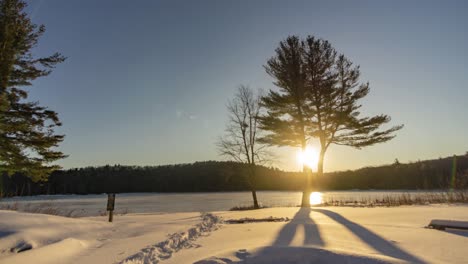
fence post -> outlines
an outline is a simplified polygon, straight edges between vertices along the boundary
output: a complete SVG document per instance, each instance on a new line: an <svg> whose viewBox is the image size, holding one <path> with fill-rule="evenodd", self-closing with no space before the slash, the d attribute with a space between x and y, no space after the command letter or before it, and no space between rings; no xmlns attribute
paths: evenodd
<svg viewBox="0 0 468 264"><path fill-rule="evenodd" d="M107 221L112 222L113 220L113 214L115 202L115 193L108 193L107 210L108 212L109 210L109 220Z"/></svg>

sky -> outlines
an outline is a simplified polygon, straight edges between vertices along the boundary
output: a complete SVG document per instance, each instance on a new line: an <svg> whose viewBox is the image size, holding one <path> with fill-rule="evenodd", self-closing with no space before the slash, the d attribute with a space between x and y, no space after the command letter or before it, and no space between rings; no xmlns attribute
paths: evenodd
<svg viewBox="0 0 468 264"><path fill-rule="evenodd" d="M218 155L215 142L222 134L227 121L226 104L241 84L265 90L276 89L262 67L273 54L280 41L293 34L303 37L311 35L330 41L335 48L361 67L361 81L370 83L371 92L362 102L364 115L387 114L392 117L391 125L406 125L391 142L360 149L332 145L326 156L325 171L345 170L391 163L396 159L406 162L463 154L468 150L468 86L468 2L464 1L167 1L82 0L78 1L44 0L30 0L27 10L34 22L46 25L46 32L33 53L39 57L58 51L68 58L48 76L37 80L30 89L30 98L58 112L63 125L57 132L67 135L59 149L70 156L58 163L66 168L112 164L133 165L157 165L226 159ZM295 148L272 148L277 157L272 166L287 170L299 170Z"/></svg>

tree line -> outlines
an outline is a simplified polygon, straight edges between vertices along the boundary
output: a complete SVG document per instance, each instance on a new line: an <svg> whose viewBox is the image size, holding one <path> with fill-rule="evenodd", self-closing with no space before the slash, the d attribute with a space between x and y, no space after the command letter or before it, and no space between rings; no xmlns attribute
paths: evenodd
<svg viewBox="0 0 468 264"><path fill-rule="evenodd" d="M252 167L243 163L235 162L208 161L185 164L158 166L124 166L118 165L60 170L53 172L47 181L34 182L27 176L17 173L9 177L3 176L4 185L3 196L13 196L47 194L86 194L144 192L207 192L230 191L251 191L249 179ZM345 171L327 173L315 183L323 190L349 190L358 189L362 190L415 189L423 190L455 188L468 188L468 155L456 156L456 164L454 168L454 157L445 158L407 163L396 162L388 165ZM255 184L258 190L293 191L303 191L303 174L299 172L287 172L274 168L257 165L253 168L255 172ZM455 170L455 180L451 179Z"/></svg>

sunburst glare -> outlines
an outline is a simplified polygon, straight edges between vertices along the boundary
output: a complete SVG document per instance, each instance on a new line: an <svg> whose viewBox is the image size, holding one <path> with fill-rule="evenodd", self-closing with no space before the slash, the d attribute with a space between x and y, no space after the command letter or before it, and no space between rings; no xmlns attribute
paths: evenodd
<svg viewBox="0 0 468 264"><path fill-rule="evenodd" d="M312 192L310 196L310 204L313 205L318 205L323 203L322 194L321 192Z"/></svg>
<svg viewBox="0 0 468 264"><path fill-rule="evenodd" d="M319 154L317 150L315 148L307 146L305 150L305 151L300 150L302 151L297 152L297 160L300 165L305 165L313 170L316 170L318 161L319 159Z"/></svg>

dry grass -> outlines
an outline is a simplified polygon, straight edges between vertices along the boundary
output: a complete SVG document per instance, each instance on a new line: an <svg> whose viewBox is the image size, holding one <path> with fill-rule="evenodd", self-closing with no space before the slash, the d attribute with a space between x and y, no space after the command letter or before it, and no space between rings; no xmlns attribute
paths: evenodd
<svg viewBox="0 0 468 264"><path fill-rule="evenodd" d="M328 198L319 206L343 206L366 207L384 206L384 207L408 205L418 205L441 204L468 203L468 190L456 190L442 193L429 193L411 194L403 193L399 195L388 195L384 196L380 199L377 198L363 197L358 200L349 200Z"/></svg>
<svg viewBox="0 0 468 264"><path fill-rule="evenodd" d="M128 208L124 208L120 209L116 210L115 214L116 213L118 215L124 215L128 214L129 211Z"/></svg>
<svg viewBox="0 0 468 264"><path fill-rule="evenodd" d="M45 202L37 204L38 203L28 203L21 205L20 207L18 202L14 202L16 203L8 203L0 204L0 210L7 210L24 212L31 213L35 213L53 215L69 217L76 217L73 213L77 210L75 209L65 210L61 210L57 207L50 203Z"/></svg>
<svg viewBox="0 0 468 264"><path fill-rule="evenodd" d="M0 210L4 210L17 211L38 214L60 215L63 215L63 213L60 213L59 208L55 206L54 206L50 203L42 203L38 204L32 203L24 204L20 207L18 202L13 202L15 203L10 203L0 204ZM66 212L67 216L72 214L74 210L69 211L71 212Z"/></svg>
<svg viewBox="0 0 468 264"><path fill-rule="evenodd" d="M1 204L0 205L0 210L6 210L17 211L18 209L18 204L16 201L15 203Z"/></svg>
<svg viewBox="0 0 468 264"><path fill-rule="evenodd" d="M444 192L431 192L414 194L404 193L397 195L394 194L390 195L385 195L380 198L370 197L360 197L355 199L351 198L345 198L325 197L323 203L313 206L335 206L358 207L390 207L408 205L418 205L441 204L445 204L468 203L468 189L466 190L456 190ZM230 209L230 211L255 210L251 204L247 206L236 206ZM289 205L277 205L261 206L261 208L276 207L301 207L297 204L291 204Z"/></svg>
<svg viewBox="0 0 468 264"><path fill-rule="evenodd" d="M267 206L260 205L259 208L254 208L254 206L252 205L245 205L241 206L235 206L228 210L231 211L237 211L254 210L268 208Z"/></svg>
<svg viewBox="0 0 468 264"><path fill-rule="evenodd" d="M79 209L75 208L71 209L64 208L60 208L49 202L37 203L24 203L13 202L9 203L0 203L0 210L6 210L23 212L44 214L62 216L66 217L75 218L83 216L87 216L85 209ZM129 213L128 208L120 208L114 211L114 215L125 215ZM104 210L99 210L98 213L99 216L105 216L109 213Z"/></svg>

